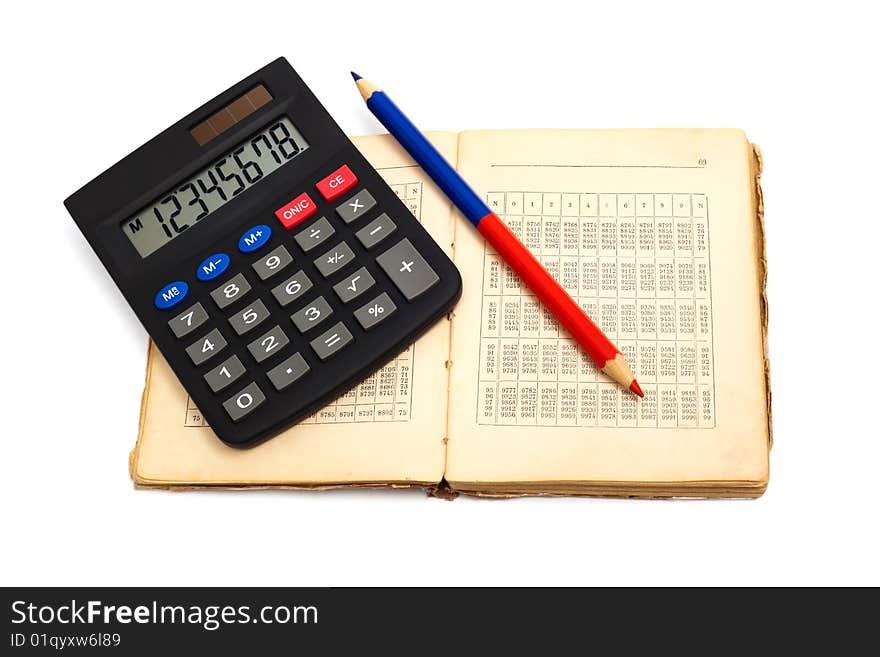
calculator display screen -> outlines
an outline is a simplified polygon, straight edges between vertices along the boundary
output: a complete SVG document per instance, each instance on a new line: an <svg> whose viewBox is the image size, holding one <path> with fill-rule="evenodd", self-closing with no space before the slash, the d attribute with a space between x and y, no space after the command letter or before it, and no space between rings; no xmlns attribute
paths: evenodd
<svg viewBox="0 0 880 657"><path fill-rule="evenodd" d="M141 256L145 258L267 176L295 158L309 147L301 134L287 117L281 117L239 144L209 166L173 188L136 214L122 222L121 228Z"/></svg>

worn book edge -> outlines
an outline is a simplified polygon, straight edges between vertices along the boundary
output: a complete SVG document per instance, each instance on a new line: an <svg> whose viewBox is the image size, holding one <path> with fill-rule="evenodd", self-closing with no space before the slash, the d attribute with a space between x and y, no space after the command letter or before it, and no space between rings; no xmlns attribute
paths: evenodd
<svg viewBox="0 0 880 657"><path fill-rule="evenodd" d="M760 149L756 144L752 144L753 160L753 166L755 217L757 225L756 233L758 242L756 250L759 264L760 308L762 328L763 362L769 445L772 449L773 442L772 427L772 412L768 339L769 309L767 291L767 267L764 208L761 180L763 165L763 159Z"/></svg>

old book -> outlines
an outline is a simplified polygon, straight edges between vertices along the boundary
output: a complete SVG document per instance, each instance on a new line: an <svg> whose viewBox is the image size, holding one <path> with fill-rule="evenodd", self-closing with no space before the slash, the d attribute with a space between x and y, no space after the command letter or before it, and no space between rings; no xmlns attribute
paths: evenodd
<svg viewBox="0 0 880 657"><path fill-rule="evenodd" d="M138 440L129 464L134 482L142 488L420 486L441 494L463 493L486 496L574 494L625 496L756 497L767 488L771 444L769 370L765 347L767 318L759 151L737 130L521 130L430 134L435 144L623 351L646 394L642 401L611 382L584 355L403 151L387 135L356 138L358 146L455 261L464 276L464 293L453 314L371 377L304 422L252 450L229 449L212 435L156 348L150 344Z"/></svg>

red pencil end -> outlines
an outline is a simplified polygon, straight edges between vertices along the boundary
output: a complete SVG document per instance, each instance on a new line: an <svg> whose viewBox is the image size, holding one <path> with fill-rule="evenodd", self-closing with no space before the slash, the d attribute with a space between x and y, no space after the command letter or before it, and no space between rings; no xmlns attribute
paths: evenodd
<svg viewBox="0 0 880 657"><path fill-rule="evenodd" d="M629 388L632 392L643 398L644 394L641 388L635 378L630 385Z"/></svg>

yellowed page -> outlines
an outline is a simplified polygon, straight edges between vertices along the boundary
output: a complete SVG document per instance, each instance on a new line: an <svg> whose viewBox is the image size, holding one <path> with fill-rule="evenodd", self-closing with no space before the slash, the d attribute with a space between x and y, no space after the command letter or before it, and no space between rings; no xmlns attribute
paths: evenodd
<svg viewBox="0 0 880 657"><path fill-rule="evenodd" d="M140 485L295 485L299 486L370 483L437 484L443 475L445 453L444 443L448 376L446 367L449 345L449 321L443 320L384 368L308 420L250 450L236 450L223 445L206 425L157 349L151 344L138 443L132 458L132 477ZM451 206L389 135L354 138L356 144L437 240L451 253ZM446 157L456 160L456 134L435 132L429 136Z"/></svg>
<svg viewBox="0 0 880 657"><path fill-rule="evenodd" d="M464 294L454 314L447 479L456 489L521 491L523 482L541 482L539 490L571 490L575 482L649 482L654 492L673 489L682 482L701 482L700 487L765 486L768 475L768 422L764 375L755 186L752 148L742 132L733 130L535 130L464 132L459 137L459 170L622 350L646 394L642 401L612 383L594 365L474 231L457 229L454 259L465 275Z"/></svg>

